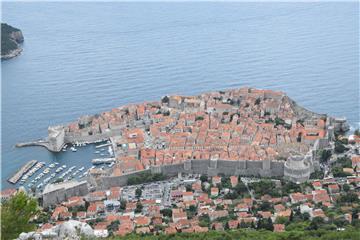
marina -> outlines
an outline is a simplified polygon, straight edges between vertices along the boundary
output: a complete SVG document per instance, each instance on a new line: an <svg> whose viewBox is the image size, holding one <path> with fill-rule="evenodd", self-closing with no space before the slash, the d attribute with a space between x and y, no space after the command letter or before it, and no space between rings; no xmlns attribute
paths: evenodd
<svg viewBox="0 0 360 240"><path fill-rule="evenodd" d="M75 179L80 179L86 177L88 174L88 170L102 164L106 164L106 166L99 166L98 169L103 169L114 165L115 158L112 158L114 154L111 142L107 140L92 142L77 142L65 144L59 153L51 153L53 157L47 160L32 162L30 161L28 166L23 166L23 170L18 170L19 174L9 179L8 182L16 185L25 187L27 189L35 191L42 191L47 184L58 182L64 182ZM65 161L64 156L74 159L74 161ZM93 159L93 153L100 157ZM93 164L91 159L95 160ZM83 160L78 161L79 158Z"/></svg>

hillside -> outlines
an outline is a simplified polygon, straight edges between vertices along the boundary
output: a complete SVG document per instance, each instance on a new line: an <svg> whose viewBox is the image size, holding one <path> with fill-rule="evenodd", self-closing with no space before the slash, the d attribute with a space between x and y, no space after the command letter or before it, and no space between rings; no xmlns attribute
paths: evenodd
<svg viewBox="0 0 360 240"><path fill-rule="evenodd" d="M1 59L9 59L14 57L20 54L22 50L21 46L19 44L23 42L24 40L21 30L20 30L9 25L5 23L1 23Z"/></svg>

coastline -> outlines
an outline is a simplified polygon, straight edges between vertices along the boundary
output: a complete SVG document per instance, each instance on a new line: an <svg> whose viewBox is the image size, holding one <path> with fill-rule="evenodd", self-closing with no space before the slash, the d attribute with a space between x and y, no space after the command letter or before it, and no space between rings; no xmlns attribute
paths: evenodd
<svg viewBox="0 0 360 240"><path fill-rule="evenodd" d="M21 54L23 50L19 45L18 48L14 50L13 50L9 53L5 55L1 55L1 59L2 61L5 60L9 60L18 56L21 55Z"/></svg>

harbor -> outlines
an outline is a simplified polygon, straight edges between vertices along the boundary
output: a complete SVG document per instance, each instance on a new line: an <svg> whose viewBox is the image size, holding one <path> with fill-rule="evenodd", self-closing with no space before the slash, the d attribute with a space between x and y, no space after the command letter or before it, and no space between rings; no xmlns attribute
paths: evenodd
<svg viewBox="0 0 360 240"><path fill-rule="evenodd" d="M112 144L108 139L94 143L86 142L75 142L72 144L65 144L58 153L48 153L48 159L38 158L40 160L32 160L28 162L23 166L17 170L15 174L8 179L8 183L33 191L40 192L44 189L47 184L61 182L66 182L74 179L79 180L85 179L91 169L97 168L102 169L110 168L114 164L115 160L113 153ZM34 148L42 151L41 148Z"/></svg>

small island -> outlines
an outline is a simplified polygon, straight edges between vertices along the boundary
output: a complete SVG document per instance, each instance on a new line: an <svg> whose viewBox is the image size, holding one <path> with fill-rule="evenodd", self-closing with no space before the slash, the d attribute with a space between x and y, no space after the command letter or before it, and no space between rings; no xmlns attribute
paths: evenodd
<svg viewBox="0 0 360 240"><path fill-rule="evenodd" d="M18 56L22 51L23 50L20 45L24 40L23 34L22 34L21 30L13 27L5 23L1 23L1 60L5 60Z"/></svg>

